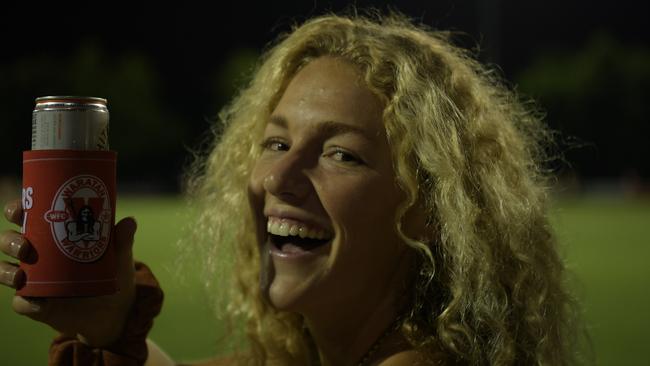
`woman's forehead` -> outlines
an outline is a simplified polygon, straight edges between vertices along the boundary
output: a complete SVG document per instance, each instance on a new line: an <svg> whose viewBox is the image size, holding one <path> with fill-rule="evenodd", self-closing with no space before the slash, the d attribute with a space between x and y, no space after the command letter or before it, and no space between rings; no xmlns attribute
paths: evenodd
<svg viewBox="0 0 650 366"><path fill-rule="evenodd" d="M322 57L310 62L297 73L289 84L272 114L272 118L280 117L290 122L299 122L337 121L352 125L365 130L370 134L375 135L383 129L382 117L383 113L383 106L381 102L366 85L357 69L352 65L342 60L330 57Z"/></svg>

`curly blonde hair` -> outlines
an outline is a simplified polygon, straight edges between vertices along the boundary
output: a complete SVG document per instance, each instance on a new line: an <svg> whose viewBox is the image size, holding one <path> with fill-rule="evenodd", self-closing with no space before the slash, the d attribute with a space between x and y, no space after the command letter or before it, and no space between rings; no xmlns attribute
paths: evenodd
<svg viewBox="0 0 650 366"><path fill-rule="evenodd" d="M385 16L327 15L313 18L282 37L263 56L250 82L220 114L209 154L198 163L190 175L189 192L199 212L198 224L193 226L194 238L205 254L208 283L219 289L218 307L243 327L247 340L247 360L259 365L276 362L288 365L318 364L316 349L300 315L277 311L264 300L259 288L260 262L252 214L247 199L247 186L266 122L293 75L311 60L323 56L336 56L357 66L370 89L386 103L383 116L399 184L408 197L398 211L396 226L405 243L419 253L418 267L414 269L411 305L401 330L413 347L432 359L444 353L449 362L474 365L494 364L563 365L573 362L575 304L564 285L564 266L558 254L557 243L547 216L549 197L549 173L542 168L552 136L533 112L490 71L475 61L467 52L451 44L449 34L416 25L402 15L393 13ZM433 239L428 243L406 237L401 230L401 216L413 205L422 204L428 217L427 229Z"/></svg>

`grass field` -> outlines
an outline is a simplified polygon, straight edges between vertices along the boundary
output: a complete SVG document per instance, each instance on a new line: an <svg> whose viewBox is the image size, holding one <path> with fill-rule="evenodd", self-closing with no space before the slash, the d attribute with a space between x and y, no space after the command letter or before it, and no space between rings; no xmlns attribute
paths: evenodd
<svg viewBox="0 0 650 366"><path fill-rule="evenodd" d="M599 365L648 365L647 347L650 336L650 264L650 201L644 201L586 198L563 199L554 210L553 221L563 245L563 251L570 267L576 275L576 292L584 303L585 315L590 331ZM175 278L173 269L178 265L176 243L180 235L182 202L176 198L123 198L118 203L118 217L135 216L139 226L135 247L135 256L149 264L158 277L166 293L165 305L162 313L157 319L151 337L177 361L200 359L219 353L216 341L220 327L212 317L198 275L190 273L184 281ZM54 331L14 314L10 307L12 290L0 288L0 320L2 365L45 365L47 358L47 350ZM0 225L1 230L11 227L3 221Z"/></svg>

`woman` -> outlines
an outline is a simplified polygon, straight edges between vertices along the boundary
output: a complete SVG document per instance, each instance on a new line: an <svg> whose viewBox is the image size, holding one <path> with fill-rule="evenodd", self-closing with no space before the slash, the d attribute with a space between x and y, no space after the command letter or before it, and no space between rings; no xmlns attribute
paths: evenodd
<svg viewBox="0 0 650 366"><path fill-rule="evenodd" d="M540 166L550 136L536 117L487 70L449 43L447 35L415 26L400 15L379 18L322 16L302 24L267 52L249 86L223 111L212 150L190 179L190 192L203 209L194 240L203 245L210 280L223 277L217 271L231 274L218 287L226 292L219 307L244 324L248 345L224 364L338 365L487 364L571 364L573 302L563 285L563 268L546 214L548 195L547 177ZM101 331L75 328L63 333L80 334L84 343L120 352L109 345L122 342L131 327L127 314L136 290L110 298L115 327ZM129 255L134 223L128 219L117 225L124 266L132 268ZM23 298L13 304L17 311L42 321ZM230 268L214 262L231 252ZM161 353L150 345L149 364ZM2 242L7 253L12 247L6 234ZM8 210L15 220L20 209Z"/></svg>

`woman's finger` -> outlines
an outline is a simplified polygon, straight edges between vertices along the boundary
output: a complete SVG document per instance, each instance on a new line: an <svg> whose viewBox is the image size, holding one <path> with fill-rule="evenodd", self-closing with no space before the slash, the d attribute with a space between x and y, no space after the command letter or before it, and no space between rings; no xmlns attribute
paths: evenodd
<svg viewBox="0 0 650 366"><path fill-rule="evenodd" d="M12 303L12 307L16 313L27 316L33 319L38 321L42 321L46 319L48 310L48 302L46 298L28 298L20 296L14 296Z"/></svg>
<svg viewBox="0 0 650 366"><path fill-rule="evenodd" d="M14 264L9 263L4 261L0 261L0 284L13 288L17 288L23 285L25 279L24 272L19 267Z"/></svg>
<svg viewBox="0 0 650 366"><path fill-rule="evenodd" d="M23 213L22 207L20 198L9 202L4 206L4 214L6 219L13 223L17 225L22 225Z"/></svg>
<svg viewBox="0 0 650 366"><path fill-rule="evenodd" d="M0 232L0 251L11 257L12 257L24 262L28 262L31 250L31 245L24 236L17 232L12 230L8 230Z"/></svg>

